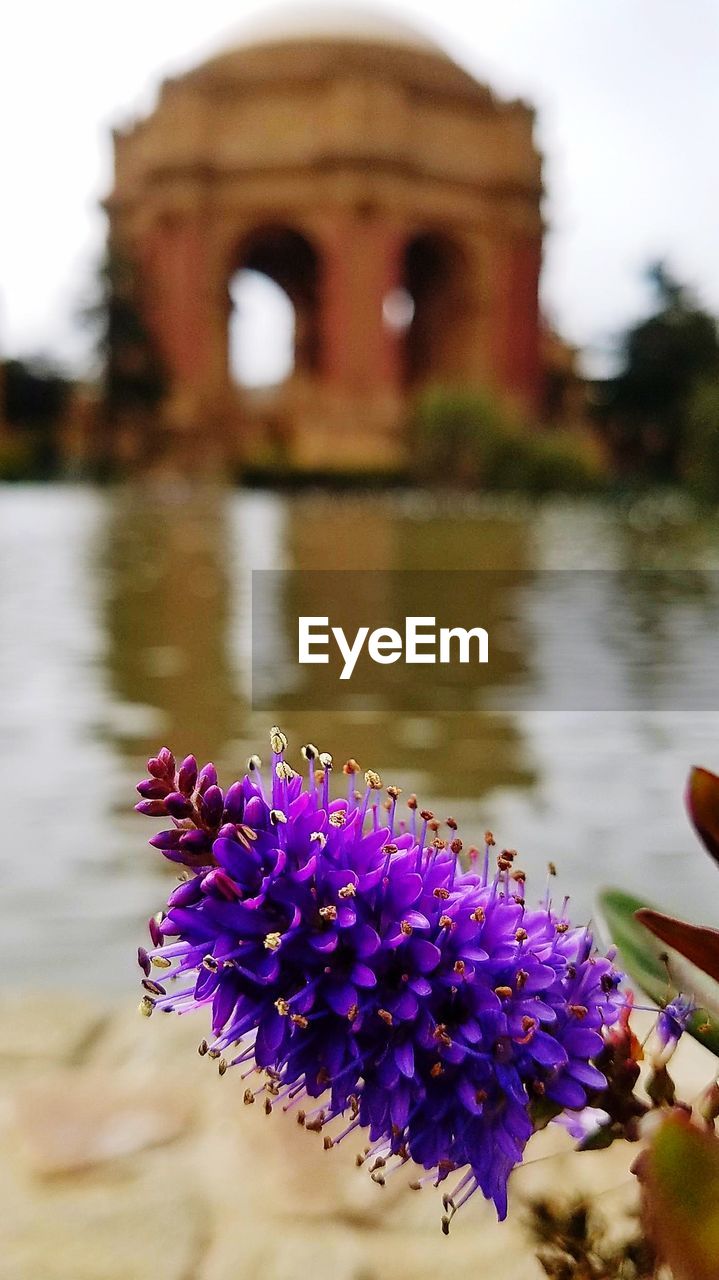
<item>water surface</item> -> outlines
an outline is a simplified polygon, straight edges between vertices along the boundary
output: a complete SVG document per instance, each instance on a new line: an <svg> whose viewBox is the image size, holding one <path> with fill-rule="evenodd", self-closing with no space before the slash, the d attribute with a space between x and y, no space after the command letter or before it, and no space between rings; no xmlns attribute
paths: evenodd
<svg viewBox="0 0 719 1280"><path fill-rule="evenodd" d="M624 509L560 500L537 507L512 500L452 499L423 494L343 497L193 489L179 482L149 481L124 488L25 486L0 488L0 747L4 800L0 949L6 981L134 991L134 949L144 937L144 921L172 884L173 870L144 844L151 825L133 814L133 788L148 754L162 744L215 761L226 781L265 740L271 714L250 709L250 572L253 568L414 569L672 568L701 574L702 590L640 588L635 575L615 576L606 598L592 600L604 624L592 635L603 676L617 691L666 686L681 657L701 666L719 607L713 571L719 568L719 529L672 500ZM399 712L368 701L345 712L295 710L280 717L296 749L309 738L341 760L351 755L403 788L416 791L442 818L452 812L470 842L492 827L501 843L517 848L539 895L548 859L554 860L579 916L590 914L597 885L618 882L674 909L719 922L719 881L684 819L681 794L688 765L697 761L719 770L719 721L715 710L548 711L552 699L518 698L509 710L479 705L436 715L424 685L415 704ZM561 635L561 610L537 592L529 593L507 643L509 666L545 688L556 668L545 637ZM283 639L269 636L281 671Z"/></svg>

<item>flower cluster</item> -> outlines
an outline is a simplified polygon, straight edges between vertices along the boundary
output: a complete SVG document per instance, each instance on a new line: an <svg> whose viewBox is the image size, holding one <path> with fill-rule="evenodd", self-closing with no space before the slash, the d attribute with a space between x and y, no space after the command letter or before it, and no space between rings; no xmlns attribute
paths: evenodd
<svg viewBox="0 0 719 1280"><path fill-rule="evenodd" d="M153 949L138 953L144 972L143 1012L209 1007L212 1033L199 1050L218 1060L220 1074L238 1066L244 1078L258 1072L259 1082L244 1092L247 1103L262 1095L268 1111L278 1104L333 1147L359 1127L370 1130L364 1157L376 1182L411 1159L428 1173L412 1186L456 1176L456 1186L445 1198L444 1230L454 1213L478 1188L506 1216L508 1178L541 1118L581 1110L607 1082L592 1061L604 1047L603 1029L616 1023L623 1003L613 962L594 953L591 934L552 908L548 892L541 906L529 906L513 850L497 852L491 832L486 834L484 852L463 849L452 818L443 827L410 796L404 820L398 814L399 791L368 771L359 791L357 762L346 763L347 798L330 798L331 757L306 746L307 780L286 763L286 736L273 728L269 780L253 756L246 776L223 793L212 764L199 771L193 756L178 765L167 748L148 762L150 777L139 784L141 813L172 818L173 826L149 842L183 867L182 880L170 895L166 913L150 920Z"/></svg>

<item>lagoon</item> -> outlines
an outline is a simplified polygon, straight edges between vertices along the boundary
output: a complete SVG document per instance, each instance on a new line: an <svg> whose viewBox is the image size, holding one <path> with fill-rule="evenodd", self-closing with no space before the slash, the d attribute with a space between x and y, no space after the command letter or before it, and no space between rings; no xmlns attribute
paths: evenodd
<svg viewBox="0 0 719 1280"><path fill-rule="evenodd" d="M136 992L134 955L150 911L160 906L175 873L145 842L153 826L133 813L134 788L147 756L163 743L214 761L226 781L255 750L263 751L269 725L279 719L295 751L309 739L341 761L351 755L444 816L454 815L468 844L490 827L500 843L517 849L537 898L543 893L546 863L554 861L577 918L590 914L597 885L616 882L678 912L716 922L715 874L683 816L681 787L692 762L719 770L719 707L685 705L673 673L712 667L719 606L719 527L672 497L624 505L558 500L532 506L518 499L412 493L361 494L285 493L189 486L180 479L152 478L126 486L32 485L0 488L0 762L4 797L0 950L6 983ZM340 710L314 710L311 696L293 703L288 680L288 600L274 599L264 664L277 681L257 711L251 707L251 573L252 569L442 571L448 567L469 570L594 569L616 573L592 580L592 609L606 622L593 633L593 662L611 696L605 709L569 709L547 694L558 667L546 643L558 605L539 590L517 596L511 631L503 636L503 680L519 690L515 700L477 700L437 712L425 683L396 707L364 690ZM638 568L677 571L667 578L636 579ZM652 690L670 692L651 709Z"/></svg>

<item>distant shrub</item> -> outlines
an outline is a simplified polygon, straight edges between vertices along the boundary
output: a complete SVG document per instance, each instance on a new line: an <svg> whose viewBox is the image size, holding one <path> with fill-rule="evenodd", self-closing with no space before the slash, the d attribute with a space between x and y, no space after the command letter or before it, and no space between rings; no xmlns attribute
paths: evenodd
<svg viewBox="0 0 719 1280"><path fill-rule="evenodd" d="M698 500L714 504L719 502L719 381L701 383L693 395L688 408L682 459L682 477L687 487Z"/></svg>
<svg viewBox="0 0 719 1280"><path fill-rule="evenodd" d="M516 490L538 495L550 492L585 492L599 489L605 481L604 467L596 447L583 433L557 428L549 429L525 422L486 392L459 391L436 388L426 393L418 403L412 423L414 455L423 480L447 480L488 490Z"/></svg>
<svg viewBox="0 0 719 1280"><path fill-rule="evenodd" d="M0 482L19 481L33 478L36 472L36 451L31 440L27 438L9 437L0 439Z"/></svg>
<svg viewBox="0 0 719 1280"><path fill-rule="evenodd" d="M523 445L526 456L526 476L525 487L529 492L539 494L554 492L579 493L600 490L605 484L607 479L601 456L591 440L579 431L535 428L534 433L526 438Z"/></svg>

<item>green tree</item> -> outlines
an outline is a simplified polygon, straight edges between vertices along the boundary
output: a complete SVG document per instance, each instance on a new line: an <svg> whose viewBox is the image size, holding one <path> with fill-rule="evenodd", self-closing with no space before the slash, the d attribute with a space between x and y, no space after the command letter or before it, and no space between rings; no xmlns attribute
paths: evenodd
<svg viewBox="0 0 719 1280"><path fill-rule="evenodd" d="M119 412L151 411L161 402L166 390L166 376L161 359L151 336L143 320L138 301L137 273L129 259L115 246L110 245L99 272L98 300L85 311L86 320L97 331L97 344L102 366L103 397L106 410L111 418Z"/></svg>
<svg viewBox="0 0 719 1280"><path fill-rule="evenodd" d="M648 277L654 287L657 303L655 313L627 331L622 344L622 368L620 373L605 389L602 412L618 461L626 468L635 470L656 481L669 482L680 480L690 409L697 388L702 384L719 378L719 339L716 320L699 305L691 290L675 280L663 264L655 264L648 270Z"/></svg>
<svg viewBox="0 0 719 1280"><path fill-rule="evenodd" d="M54 365L41 357L22 360L14 358L7 361L2 370L2 402L0 406L0 421L4 420L10 431L0 450L0 475L4 478L22 479L47 477L55 472L59 462L58 437L72 394L72 384Z"/></svg>

